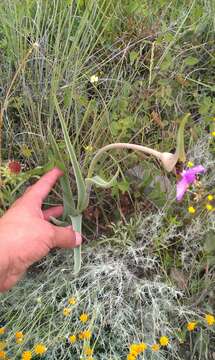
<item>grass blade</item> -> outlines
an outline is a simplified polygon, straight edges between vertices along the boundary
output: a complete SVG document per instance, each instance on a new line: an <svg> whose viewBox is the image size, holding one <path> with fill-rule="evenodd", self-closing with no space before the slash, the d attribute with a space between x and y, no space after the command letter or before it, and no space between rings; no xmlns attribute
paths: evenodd
<svg viewBox="0 0 215 360"><path fill-rule="evenodd" d="M184 148L184 131L185 125L187 121L190 116L190 113L186 114L185 115L181 121L180 124L177 136L177 140L176 153L178 157L178 160L185 162L186 160L186 156Z"/></svg>

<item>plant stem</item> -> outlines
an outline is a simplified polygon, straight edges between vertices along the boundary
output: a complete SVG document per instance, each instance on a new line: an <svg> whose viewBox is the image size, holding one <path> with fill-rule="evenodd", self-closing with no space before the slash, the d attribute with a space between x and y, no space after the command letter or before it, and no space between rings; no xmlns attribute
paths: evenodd
<svg viewBox="0 0 215 360"><path fill-rule="evenodd" d="M81 245L74 249L74 273L76 274L80 271L81 265ZM69 216L71 220L74 231L79 232L81 235L82 231L82 214L75 216Z"/></svg>
<svg viewBox="0 0 215 360"><path fill-rule="evenodd" d="M141 151L150 155L152 155L159 159L163 158L162 157L162 153L158 151L144 146L126 143L113 143L115 144L111 144L107 145L100 149L98 151L92 160L88 172L88 176L86 177L90 178L92 177L95 166L98 161L103 153L109 150L114 149L125 149L125 148L134 150L139 151Z"/></svg>

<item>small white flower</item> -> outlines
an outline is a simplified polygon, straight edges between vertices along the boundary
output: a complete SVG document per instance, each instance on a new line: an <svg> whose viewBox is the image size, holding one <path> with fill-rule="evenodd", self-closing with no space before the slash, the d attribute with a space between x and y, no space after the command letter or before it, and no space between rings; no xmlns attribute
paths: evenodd
<svg viewBox="0 0 215 360"><path fill-rule="evenodd" d="M97 81L99 80L98 76L94 75L93 74L90 78L90 82L93 83L99 82Z"/></svg>

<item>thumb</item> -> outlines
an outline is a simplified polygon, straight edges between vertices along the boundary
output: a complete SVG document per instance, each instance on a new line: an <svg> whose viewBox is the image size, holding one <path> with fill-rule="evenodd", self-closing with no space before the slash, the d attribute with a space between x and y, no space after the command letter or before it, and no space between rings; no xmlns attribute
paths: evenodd
<svg viewBox="0 0 215 360"><path fill-rule="evenodd" d="M72 226L63 227L59 227L54 225L52 225L54 232L53 247L66 248L72 248L81 245L82 241L82 238L80 233L74 231L72 227Z"/></svg>

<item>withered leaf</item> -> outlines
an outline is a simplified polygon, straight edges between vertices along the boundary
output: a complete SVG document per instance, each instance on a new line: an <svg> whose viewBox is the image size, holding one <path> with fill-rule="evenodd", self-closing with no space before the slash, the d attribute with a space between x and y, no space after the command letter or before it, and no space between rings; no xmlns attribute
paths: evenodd
<svg viewBox="0 0 215 360"><path fill-rule="evenodd" d="M179 287L179 289L183 290L187 288L187 280L184 273L181 271L175 268L172 268L170 272L170 277L173 282Z"/></svg>
<svg viewBox="0 0 215 360"><path fill-rule="evenodd" d="M164 127L164 125L162 121L159 113L153 110L151 114L151 118L159 127L163 129Z"/></svg>

